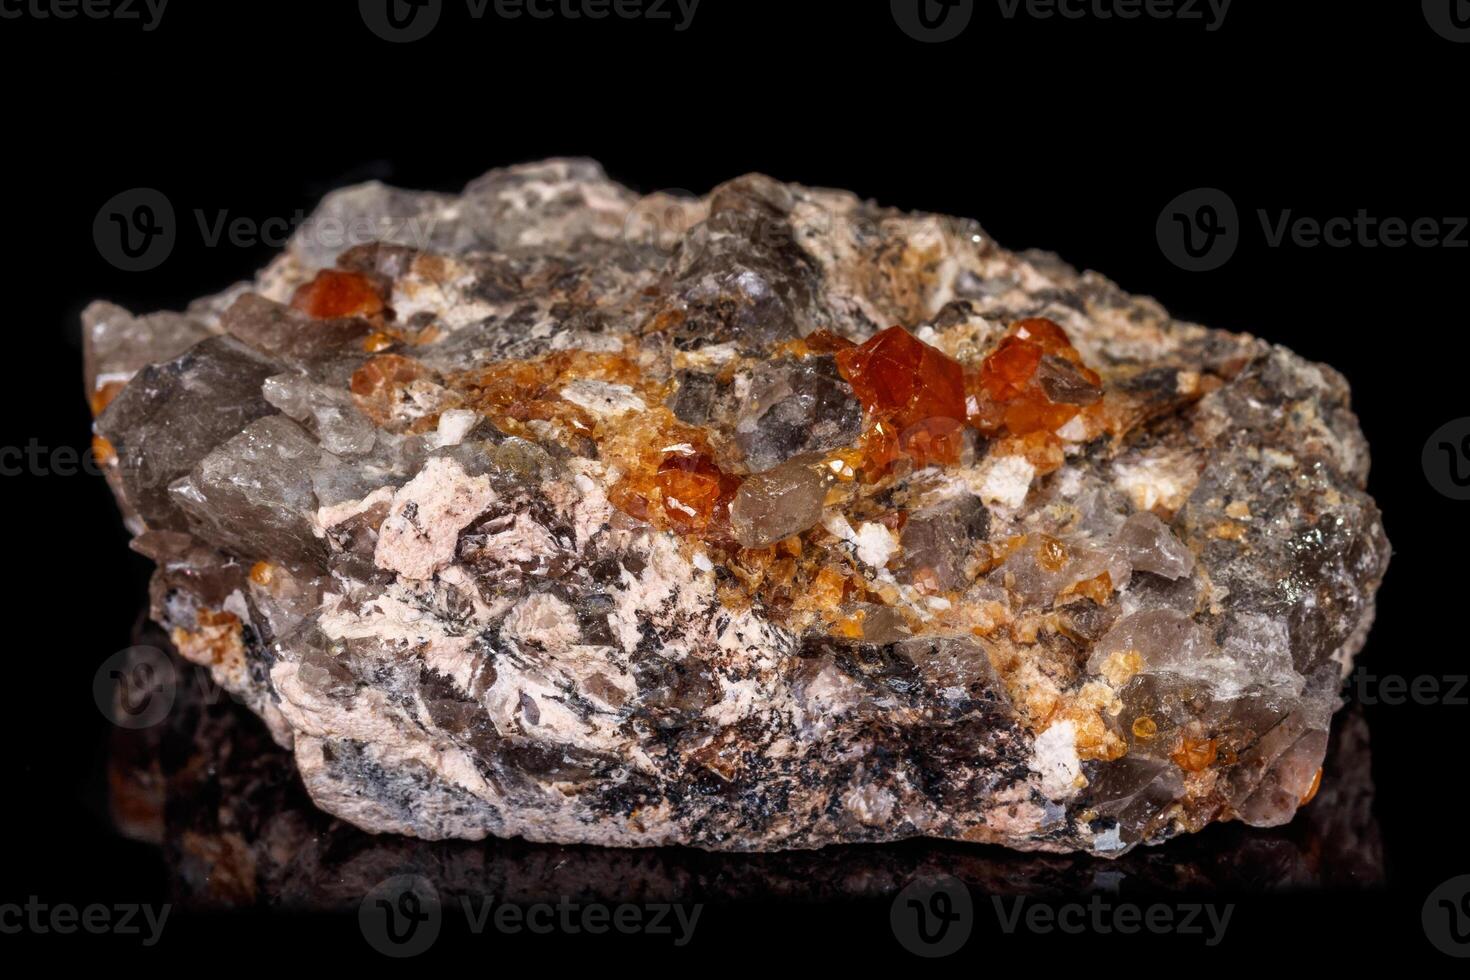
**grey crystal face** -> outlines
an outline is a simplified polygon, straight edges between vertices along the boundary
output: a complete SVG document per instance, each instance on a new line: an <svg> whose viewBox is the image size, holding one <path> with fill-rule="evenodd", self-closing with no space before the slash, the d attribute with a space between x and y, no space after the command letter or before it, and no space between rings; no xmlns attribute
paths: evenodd
<svg viewBox="0 0 1470 980"><path fill-rule="evenodd" d="M586 161L548 161L489 173L456 197L366 185L332 194L317 215L381 229L380 241L336 249L304 233L252 283L173 314L138 315L101 303L85 313L86 377L113 460L106 469L139 551L156 561L151 615L289 750L316 805L364 829L429 839L501 836L568 843L776 850L923 836L1116 857L1232 818L1267 827L1290 821L1317 784L1341 684L1366 638L1390 550L1365 485L1369 455L1339 375L1258 340L1174 321L1156 305L1041 253L1007 253L970 223L891 211L849 195L745 177L677 206L682 223L634 235L639 199ZM859 395L831 353L897 323L973 376L1014 321L1052 318L1102 383L1057 354L1038 358L1035 389L1073 420L1051 432L967 431L958 460L920 464ZM314 318L296 298L335 262L383 302Z"/></svg>
<svg viewBox="0 0 1470 980"><path fill-rule="evenodd" d="M191 531L203 540L227 552L258 561L274 559L293 565L319 565L327 557L323 544L314 534L310 520L317 504L311 481L311 470L322 461L322 449L303 429L283 416L277 415L255 420L200 461L190 473L169 487L172 502L186 514Z"/></svg>
<svg viewBox="0 0 1470 980"><path fill-rule="evenodd" d="M783 359L759 366L749 381L749 390L736 422L736 441L744 452L747 465L754 473L769 470L797 455L840 448L854 443L861 432L862 410L849 385L842 379L831 356L819 356L801 360Z"/></svg>
<svg viewBox="0 0 1470 980"><path fill-rule="evenodd" d="M168 492L171 483L184 475L211 450L242 430L248 423L274 411L261 394L262 383L280 367L240 343L223 337L210 337L176 358L141 370L97 421L98 432L110 441L118 455L118 471L128 502L151 527L184 529L184 515Z"/></svg>

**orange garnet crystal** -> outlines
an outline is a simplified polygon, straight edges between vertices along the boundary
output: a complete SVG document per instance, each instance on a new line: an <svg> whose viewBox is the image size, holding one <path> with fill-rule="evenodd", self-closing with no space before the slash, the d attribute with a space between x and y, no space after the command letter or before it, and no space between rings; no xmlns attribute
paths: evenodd
<svg viewBox="0 0 1470 980"><path fill-rule="evenodd" d="M1087 367L1061 327L1049 319L1033 318L1016 322L970 380L970 422L983 431L994 434L1003 428L1017 436L1056 430L1101 396L1100 377Z"/></svg>
<svg viewBox="0 0 1470 980"><path fill-rule="evenodd" d="M348 317L369 317L383 312L384 304L378 289L370 279L358 273L330 269L320 271L314 279L298 288L292 299L291 306L314 318L325 319Z"/></svg>
<svg viewBox="0 0 1470 980"><path fill-rule="evenodd" d="M860 346L839 350L835 356L839 369L871 416L889 418L900 430L933 419L965 420L966 402L963 367L937 349L920 341L901 327L895 326L878 334Z"/></svg>
<svg viewBox="0 0 1470 980"><path fill-rule="evenodd" d="M656 481L666 515L672 527L685 532L702 531L723 514L739 485L738 480L723 473L705 453L676 452L667 452L657 472Z"/></svg>

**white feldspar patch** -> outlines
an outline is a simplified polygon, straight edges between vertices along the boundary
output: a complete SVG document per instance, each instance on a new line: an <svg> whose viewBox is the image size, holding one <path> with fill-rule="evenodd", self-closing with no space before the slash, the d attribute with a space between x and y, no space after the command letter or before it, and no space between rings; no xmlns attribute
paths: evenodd
<svg viewBox="0 0 1470 980"><path fill-rule="evenodd" d="M346 501L321 508L316 512L313 523L318 538L324 536L325 531L365 512L380 504L387 504L392 501L396 490L391 486L384 486L376 489L364 498L354 501Z"/></svg>
<svg viewBox="0 0 1470 980"><path fill-rule="evenodd" d="M495 495L487 476L470 477L456 460L443 457L431 458L420 472L394 496L389 515L382 524L374 558L376 565L411 579L427 579L452 561L459 533L494 501Z"/></svg>
<svg viewBox="0 0 1470 980"><path fill-rule="evenodd" d="M982 471L977 494L987 503L994 503L1012 509L1020 508L1024 503L1035 475L1035 467L1023 457L1011 455L988 461Z"/></svg>
<svg viewBox="0 0 1470 980"><path fill-rule="evenodd" d="M1076 731L1074 722L1062 721L1053 725L1035 739L1034 755L1029 764L1030 768L1041 776L1041 789L1044 794L1054 800L1066 799L1078 791L1078 778L1081 774L1080 761L1075 748Z"/></svg>
<svg viewBox="0 0 1470 980"><path fill-rule="evenodd" d="M1197 481L1197 473L1193 460L1181 454L1137 457L1116 462L1113 467L1117 485L1129 495L1136 509L1145 511L1160 506L1170 511L1177 511L1187 500Z"/></svg>
<svg viewBox="0 0 1470 980"><path fill-rule="evenodd" d="M610 618L610 627L626 653L632 654L643 640L643 623L674 631L665 644L665 655L676 660L682 651L696 649L710 641L709 630L710 612L715 600L713 577L699 571L683 557L674 539L664 534L640 532L630 544L631 551L646 552L647 562L636 579L624 566L621 586L614 594L615 605Z"/></svg>
<svg viewBox="0 0 1470 980"><path fill-rule="evenodd" d="M647 410L647 405L630 386L594 380L575 380L560 391L561 397L597 415L606 417Z"/></svg>
<svg viewBox="0 0 1470 980"><path fill-rule="evenodd" d="M557 651L580 640L580 628L574 610L561 599L549 593L535 593L518 602L506 618L502 627L510 636L524 644L539 644L547 650Z"/></svg>
<svg viewBox="0 0 1470 980"><path fill-rule="evenodd" d="M441 413L436 431L431 438L437 448L459 445L479 421L480 415L472 410L462 409L452 409Z"/></svg>
<svg viewBox="0 0 1470 980"><path fill-rule="evenodd" d="M884 568L898 548L898 539L888 528L880 523L863 523L857 531L855 542L858 558L866 564L875 568Z"/></svg>
<svg viewBox="0 0 1470 980"><path fill-rule="evenodd" d="M851 788L844 797L844 804L848 811L861 823L868 826L886 826L893 815L896 799L888 789L870 784Z"/></svg>
<svg viewBox="0 0 1470 980"><path fill-rule="evenodd" d="M1085 441L1088 433L1088 428L1083 415L1079 414L1075 416L1062 426L1056 430L1056 435L1064 441L1075 443Z"/></svg>
<svg viewBox="0 0 1470 980"><path fill-rule="evenodd" d="M615 334L565 330L554 335L550 345L552 350L579 350L598 353L622 353L624 346L623 339Z"/></svg>

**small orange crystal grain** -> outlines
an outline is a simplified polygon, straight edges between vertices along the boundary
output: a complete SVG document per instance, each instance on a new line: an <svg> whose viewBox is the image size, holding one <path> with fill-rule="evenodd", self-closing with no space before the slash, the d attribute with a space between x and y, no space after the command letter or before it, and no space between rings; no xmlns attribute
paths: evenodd
<svg viewBox="0 0 1470 980"><path fill-rule="evenodd" d="M702 453L668 452L660 465L656 480L666 516L675 529L683 531L701 531L710 526L728 505L739 485L739 481L723 473L708 456Z"/></svg>
<svg viewBox="0 0 1470 980"><path fill-rule="evenodd" d="M835 354L840 373L852 386L856 395L870 414L888 416L902 430L927 419L942 418L961 420L967 418L964 371L960 364L938 350L920 341L901 327L895 326L878 334L860 346L840 350Z"/></svg>
<svg viewBox="0 0 1470 980"><path fill-rule="evenodd" d="M1181 740L1179 748L1169 756L1180 768L1188 772L1199 772L1211 766L1217 760L1218 750L1216 739L1194 739L1185 735Z"/></svg>
<svg viewBox="0 0 1470 980"><path fill-rule="evenodd" d="M368 317L381 313L384 308L383 299L374 283L362 274L330 269L320 271L313 280L297 289L291 301L291 306L314 318L323 319L347 317Z"/></svg>

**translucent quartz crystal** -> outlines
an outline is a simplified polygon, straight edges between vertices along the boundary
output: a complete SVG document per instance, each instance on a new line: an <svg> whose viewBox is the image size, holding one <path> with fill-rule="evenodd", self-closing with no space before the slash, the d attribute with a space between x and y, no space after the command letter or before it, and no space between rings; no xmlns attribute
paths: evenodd
<svg viewBox="0 0 1470 980"><path fill-rule="evenodd" d="M350 393L342 389L315 383L297 374L282 374L267 379L262 388L265 399L293 419L306 425L316 436L325 450L340 456L358 455L370 452L378 430L358 408Z"/></svg>
<svg viewBox="0 0 1470 980"><path fill-rule="evenodd" d="M989 515L981 499L969 493L963 495L930 508L913 513L904 526L901 537L904 570L908 580L942 592L961 588L967 583L966 565L975 544L988 537Z"/></svg>
<svg viewBox="0 0 1470 980"><path fill-rule="evenodd" d="M842 379L831 356L818 356L801 359L784 359L757 366L736 424L736 439L745 454L747 467L757 472L769 469L799 454L835 449L852 444L861 432L862 410L851 389Z"/></svg>
<svg viewBox="0 0 1470 980"><path fill-rule="evenodd" d="M771 470L748 477L741 485L730 507L731 522L737 541L746 548L763 548L807 530L820 522L829 479L817 465L820 461L805 457L789 461Z"/></svg>
<svg viewBox="0 0 1470 980"><path fill-rule="evenodd" d="M99 417L96 430L114 446L118 462L118 474L129 503L152 528L184 529L186 520L169 493L169 485L187 472L212 449L242 430L249 422L274 411L261 395L263 382L281 367L241 343L221 336L203 340L176 359L143 369Z"/></svg>
<svg viewBox="0 0 1470 980"><path fill-rule="evenodd" d="M310 518L317 505L310 474L322 454L316 442L299 426L280 415L259 419L211 452L185 477L168 488L173 501L187 514L190 526L198 535L246 558L306 564L319 563L325 556L325 544L313 534Z"/></svg>
<svg viewBox="0 0 1470 980"><path fill-rule="evenodd" d="M1189 573L1194 565L1194 556L1188 549L1157 516L1147 512L1139 512L1129 517L1120 530L1115 540L1120 556L1135 570L1153 573L1174 580Z"/></svg>

